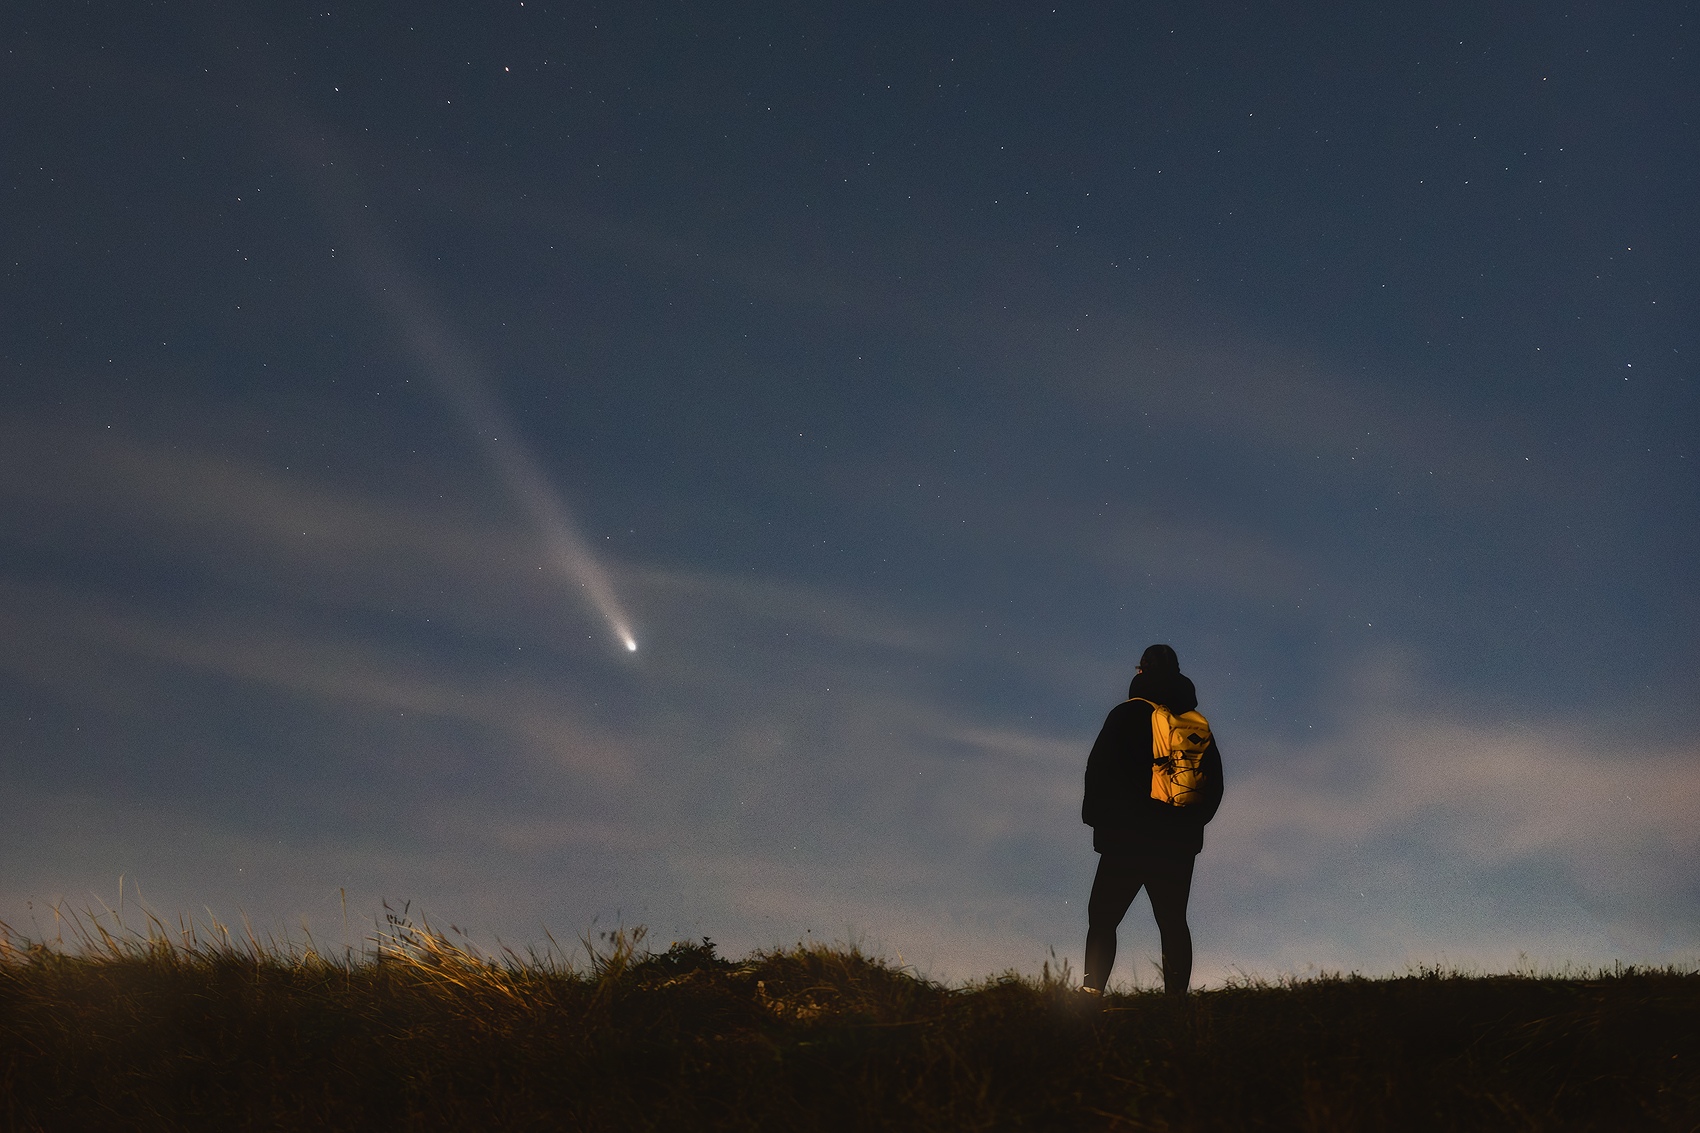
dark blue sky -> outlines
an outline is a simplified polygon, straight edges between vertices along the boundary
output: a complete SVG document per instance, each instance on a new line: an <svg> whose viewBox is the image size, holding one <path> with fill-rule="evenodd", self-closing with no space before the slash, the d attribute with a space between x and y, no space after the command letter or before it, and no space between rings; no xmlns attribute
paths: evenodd
<svg viewBox="0 0 1700 1133"><path fill-rule="evenodd" d="M25 931L55 900L79 908L135 878L154 907L341 933L339 887L366 916L387 896L512 943L619 919L743 947L856 935L953 979L1078 953L1093 857L1077 804L1086 749L1147 643L1174 644L1222 743L1230 785L1200 862L1193 916L1204 980L1232 972L1688 956L1700 942L1700 612L1696 606L1696 87L1692 6L1322 7L571 5L43 5L4 16L4 295L0 302L0 788L7 802L0 918Z"/></svg>

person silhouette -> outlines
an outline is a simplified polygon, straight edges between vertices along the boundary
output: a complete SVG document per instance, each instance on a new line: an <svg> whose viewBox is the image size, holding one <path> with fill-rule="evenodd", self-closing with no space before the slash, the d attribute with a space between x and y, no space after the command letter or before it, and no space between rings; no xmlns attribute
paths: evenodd
<svg viewBox="0 0 1700 1133"><path fill-rule="evenodd" d="M1100 857L1089 900L1083 993L1102 994L1116 955L1116 930L1142 886L1147 890L1160 935L1165 992L1184 997L1190 984L1193 950L1186 914L1195 861L1203 843L1203 827L1213 818L1221 802L1223 786L1220 754L1212 734L1200 765L1203 781L1182 806L1153 797L1153 704L1162 705L1176 718L1198 707L1194 683L1181 673L1176 652L1166 644L1154 644L1144 651L1128 690L1129 699L1110 711L1087 760L1081 820L1093 828L1093 847Z"/></svg>

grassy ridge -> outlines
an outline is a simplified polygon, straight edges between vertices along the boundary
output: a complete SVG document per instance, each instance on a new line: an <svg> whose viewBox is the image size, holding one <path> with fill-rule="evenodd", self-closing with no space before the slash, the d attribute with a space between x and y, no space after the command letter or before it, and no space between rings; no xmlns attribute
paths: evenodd
<svg viewBox="0 0 1700 1133"><path fill-rule="evenodd" d="M1202 992L1181 1003L1147 992L1082 1005L1062 972L947 989L849 949L801 948L726 962L706 942L642 952L640 935L615 934L576 969L533 956L492 963L400 917L372 955L329 959L313 951L96 935L73 950L32 945L10 933L0 945L0 1119L8 1129L1008 1129L1695 1129L1700 1126L1700 974L1636 969L1589 978L1418 976L1381 980L1335 978Z"/></svg>

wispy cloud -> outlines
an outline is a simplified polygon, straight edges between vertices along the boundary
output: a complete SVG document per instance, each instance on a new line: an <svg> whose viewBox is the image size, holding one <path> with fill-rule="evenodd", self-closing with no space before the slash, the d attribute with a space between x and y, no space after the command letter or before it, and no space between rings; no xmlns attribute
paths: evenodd
<svg viewBox="0 0 1700 1133"><path fill-rule="evenodd" d="M10 646L0 653L0 663L22 675L41 677L30 661L41 641L55 636L93 663L79 668L79 686L104 662L119 658L141 659L290 692L306 700L468 723L520 737L539 756L599 777L623 778L631 770L622 739L589 724L588 713L571 711L571 693L508 681L491 672L431 665L404 650L321 631L223 617L172 622L151 616L116 611L64 592L0 581L0 608L12 611L5 619ZM61 679L72 677L72 671L60 670Z"/></svg>
<svg viewBox="0 0 1700 1133"><path fill-rule="evenodd" d="M1047 371L1057 386L1090 405L1127 415L1143 435L1191 437L1199 459L1216 459L1235 451L1278 461L1282 476L1347 475L1366 482L1401 479L1471 512L1550 501L1554 481L1571 479L1576 451L1554 452L1550 438L1525 419L1473 401L1466 409L1446 387L1380 368L1367 373L1348 359L1304 355L1277 341L1259 339L1208 324L1111 310L1101 314L1095 334L1078 343L1059 333L1045 336L1057 344ZM1595 489L1578 481L1577 489L1592 497Z"/></svg>
<svg viewBox="0 0 1700 1133"><path fill-rule="evenodd" d="M1564 960L1599 949L1586 938L1604 933L1621 956L1638 957L1700 945L1700 904L1692 878L1700 874L1700 784L1692 773L1700 751L1609 728L1606 721L1513 725L1442 712L1391 710L1360 700L1342 705L1343 726L1331 737L1266 758L1231 783L1221 814L1209 833L1205 862L1231 895L1213 903L1225 931L1265 938L1254 950L1289 960L1296 953L1286 936L1311 942L1332 938L1310 957L1350 955L1341 940L1380 935L1382 943L1361 948L1355 963L1434 962L1444 957L1500 963L1519 950ZM1543 902L1570 912L1538 913L1530 908Z"/></svg>
<svg viewBox="0 0 1700 1133"><path fill-rule="evenodd" d="M55 776L53 759L114 759L31 741L38 771L6 770L11 797L31 800L6 833L8 917L32 897L67 896L138 870L152 889L289 922L326 904L316 888L346 887L368 908L383 896L418 896L448 916L509 940L534 939L539 922L576 933L595 917L651 920L659 933L706 932L736 949L817 934L860 934L950 977L1077 954L1093 860L1078 814L1080 775L1097 708L1071 734L1023 724L1019 704L991 705L961 696L949 674L980 646L958 626L863 595L781 579L624 563L635 604L657 628L656 647L611 674L585 625L562 620L528 530L459 501L388 497L236 457L98 432L22 428L0 465L0 494L53 517L53 532L162 564L197 581L193 602L132 593L108 581L40 583L16 572L0 581L0 668L58 702L125 719L137 760L166 775L180 747L216 768L216 738L186 738L198 704L240 714L264 698L295 744L336 754L313 767L362 799L358 806L290 784L289 805L312 817L289 846L259 814L214 804L220 780L167 806L177 839L141 835L122 786ZM1481 721L1401 673L1358 661L1314 740L1256 734L1225 716L1229 796L1209 834L1194 903L1203 974L1332 964L1378 969L1439 958L1509 962L1519 946L1558 958L1656 952L1696 940L1700 751L1601 719ZM276 777L248 788L262 810L283 788ZM1127 927L1130 958L1146 947L1137 915ZM1059 658L1038 654L1024 663L1047 671ZM1250 577L1219 584L1257 593Z"/></svg>

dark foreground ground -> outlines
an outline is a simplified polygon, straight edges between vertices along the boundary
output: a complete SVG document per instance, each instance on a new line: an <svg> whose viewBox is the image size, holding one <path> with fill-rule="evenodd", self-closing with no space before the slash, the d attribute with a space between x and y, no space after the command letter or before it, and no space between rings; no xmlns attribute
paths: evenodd
<svg viewBox="0 0 1700 1133"><path fill-rule="evenodd" d="M622 938L578 971L533 960L486 964L426 932L404 932L371 958L331 962L308 953L110 941L68 952L11 939L0 951L0 1125L6 1129L675 1130L715 1129L1700 1130L1700 974L1636 969L1589 978L1467 977L1434 973L1384 980L1345 978L1208 991L1176 1004L1154 994L1106 997L1102 1010L1083 1009L1063 977L997 978L956 990L918 979L852 950L798 949L727 963L702 943L643 954Z"/></svg>

